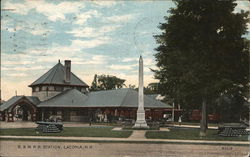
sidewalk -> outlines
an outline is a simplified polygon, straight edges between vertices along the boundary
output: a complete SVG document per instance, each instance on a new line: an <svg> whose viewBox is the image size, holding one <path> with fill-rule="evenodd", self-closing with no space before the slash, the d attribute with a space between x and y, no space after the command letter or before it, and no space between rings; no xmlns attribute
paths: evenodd
<svg viewBox="0 0 250 157"><path fill-rule="evenodd" d="M176 124L172 125L175 127L179 127L190 128L200 128L200 126L198 125L185 125L187 124L181 125ZM218 129L218 127L210 126L208 126L208 129Z"/></svg>
<svg viewBox="0 0 250 157"><path fill-rule="evenodd" d="M186 124L179 126L181 125L176 124L172 125L175 127L186 128L200 128L200 126L196 125L186 125ZM208 126L208 129L218 129L217 125L216 127L212 126ZM247 131L250 131L250 128L246 128Z"/></svg>
<svg viewBox="0 0 250 157"><path fill-rule="evenodd" d="M133 130L133 132L129 138L127 139L131 139L134 140L134 139L138 140L141 139L139 140L144 139L142 140L146 139L145 136L146 130Z"/></svg>
<svg viewBox="0 0 250 157"><path fill-rule="evenodd" d="M36 128L37 126L38 125L34 122L0 122L0 128ZM90 125L88 123L84 123L70 122L64 122L63 125L65 127L85 127ZM105 126L103 125L98 125L94 124L91 126Z"/></svg>

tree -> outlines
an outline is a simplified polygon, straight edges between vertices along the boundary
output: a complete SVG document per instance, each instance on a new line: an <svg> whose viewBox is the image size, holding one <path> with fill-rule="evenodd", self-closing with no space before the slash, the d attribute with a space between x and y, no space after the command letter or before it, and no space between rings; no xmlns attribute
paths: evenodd
<svg viewBox="0 0 250 157"><path fill-rule="evenodd" d="M103 75L95 75L90 89L91 91L108 90L122 88L125 84L124 85L125 80L120 78L115 77L117 76Z"/></svg>
<svg viewBox="0 0 250 157"><path fill-rule="evenodd" d="M144 87L144 93L147 94L159 94L158 89L158 83L149 83L147 87Z"/></svg>
<svg viewBox="0 0 250 157"><path fill-rule="evenodd" d="M249 50L249 41L243 37L247 32L248 12L241 11L240 13L235 13L234 10L236 4L234 0L223 1L219 0L174 0L177 7L169 10L170 15L165 17L166 23L161 23L159 27L163 32L159 35L155 36L156 40L159 45L156 49L158 51L155 55L157 64L160 70L154 70L156 78L160 80L159 89L163 95L167 95L173 98L175 102L191 104L193 103L202 104L202 114L200 135L205 137L207 125L207 104L211 104L212 101L224 94L234 91L240 94L246 93L249 78L248 74L249 70L248 56Z"/></svg>
<svg viewBox="0 0 250 157"><path fill-rule="evenodd" d="M144 94L149 95L155 94L159 94L158 87L158 83L149 83L147 87L144 87ZM137 91L138 91L138 87L137 87L134 85L129 84L128 87L128 88L133 89Z"/></svg>
<svg viewBox="0 0 250 157"><path fill-rule="evenodd" d="M98 82L97 81L98 77L97 79L97 74L94 75L94 80L92 82L90 90L92 91L96 91L99 90L98 87Z"/></svg>
<svg viewBox="0 0 250 157"><path fill-rule="evenodd" d="M131 84L130 85L129 83L128 88L132 89L136 89L136 86Z"/></svg>
<svg viewBox="0 0 250 157"><path fill-rule="evenodd" d="M245 101L243 96L236 90L235 91L231 91L224 94L219 97L215 100L215 107L212 108L218 111L216 112L219 113L221 122L238 122L240 118L241 119L245 119L246 117L244 113L244 111L249 111L249 109L243 104L246 104L246 101Z"/></svg>

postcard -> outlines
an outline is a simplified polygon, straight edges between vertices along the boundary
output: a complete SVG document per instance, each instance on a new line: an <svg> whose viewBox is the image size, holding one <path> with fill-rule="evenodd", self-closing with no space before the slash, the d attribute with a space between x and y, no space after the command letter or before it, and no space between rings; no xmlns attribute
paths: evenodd
<svg viewBox="0 0 250 157"><path fill-rule="evenodd" d="M140 1L82 0L1 0L1 79L0 102L0 156L17 157L78 157L82 156L95 157L148 157L187 156L194 157L241 156L248 157L250 152L249 147L249 106L249 41L250 37L249 8L250 3L246 1L227 1L175 0L171 1L151 0Z"/></svg>

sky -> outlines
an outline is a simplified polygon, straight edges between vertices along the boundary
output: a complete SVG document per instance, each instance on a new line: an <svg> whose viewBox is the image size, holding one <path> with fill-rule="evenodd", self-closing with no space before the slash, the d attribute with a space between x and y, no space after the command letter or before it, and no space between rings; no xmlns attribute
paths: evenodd
<svg viewBox="0 0 250 157"><path fill-rule="evenodd" d="M126 80L125 85L138 85L138 59L141 54L144 60L144 84L158 81L154 79L154 73L149 69L156 69L154 56L157 45L153 36L162 33L158 28L159 24L165 21L163 17L169 15L167 11L172 7L176 7L172 1L100 1L64 0L1 0L1 89L2 99L6 100L15 95L15 90L20 95L31 95L31 90L28 86L51 68L60 60L63 65L65 60L71 60L71 70L75 74L90 86L95 74L113 75ZM237 1L236 12L241 10L250 10L248 1ZM248 33L247 38L250 38ZM248 27L250 31L250 25Z"/></svg>

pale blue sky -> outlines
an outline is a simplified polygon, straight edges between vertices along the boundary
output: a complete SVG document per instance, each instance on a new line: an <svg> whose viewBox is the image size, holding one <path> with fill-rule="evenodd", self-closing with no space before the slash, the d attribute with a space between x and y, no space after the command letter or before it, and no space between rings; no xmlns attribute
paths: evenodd
<svg viewBox="0 0 250 157"><path fill-rule="evenodd" d="M156 68L154 58L156 44L153 35L161 33L157 27L160 22L164 22L164 16L168 15L167 10L175 5L170 1L82 1L78 0L70 1L62 1L54 0L50 1L20 0L2 0L1 21L1 80L2 98L6 100L15 94L16 89L18 94L27 95L31 95L31 89L26 87L47 71L58 62L58 58L62 62L66 59L72 60L72 71L88 84L90 85L93 79L94 74L105 74L114 75L126 79L126 85L133 84L137 85L138 60L140 54L144 57L145 84L158 81L153 79L153 74L148 68ZM246 10L249 4L249 2L239 2L237 10L242 9Z"/></svg>

